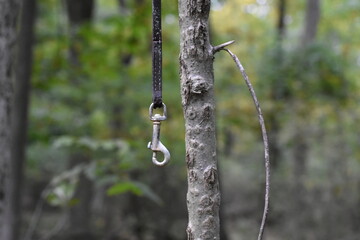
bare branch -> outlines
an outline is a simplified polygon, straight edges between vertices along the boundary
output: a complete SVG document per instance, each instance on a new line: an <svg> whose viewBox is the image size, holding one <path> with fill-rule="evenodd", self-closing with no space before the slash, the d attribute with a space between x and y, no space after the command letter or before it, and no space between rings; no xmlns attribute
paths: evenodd
<svg viewBox="0 0 360 240"><path fill-rule="evenodd" d="M218 45L214 47L213 48L212 50L213 54L214 54L219 51L224 50L224 48L234 43L235 41L236 40L232 40L227 42L226 42L222 44Z"/></svg>
<svg viewBox="0 0 360 240"><path fill-rule="evenodd" d="M263 116L258 99L257 100L256 94L252 85L245 71L245 70L237 56L227 49L223 47L218 50L223 50L228 52L233 59L235 63L240 71L251 94L254 103L258 114L259 123L261 127L262 137L263 137L264 151L265 173L265 191L264 208L263 215L258 236L258 240L261 240L263 236L265 226L269 208L269 204L270 182L270 167L269 152L269 148L268 139Z"/></svg>
<svg viewBox="0 0 360 240"><path fill-rule="evenodd" d="M44 200L41 196L36 205L36 206L35 210L31 217L31 220L25 234L24 239L25 240L31 240L34 233L39 223L42 213L43 208Z"/></svg>
<svg viewBox="0 0 360 240"><path fill-rule="evenodd" d="M63 213L62 217L58 220L56 224L46 235L41 238L41 240L49 240L53 238L55 236L60 232L61 232L64 227L67 223L67 216L66 212L64 213Z"/></svg>

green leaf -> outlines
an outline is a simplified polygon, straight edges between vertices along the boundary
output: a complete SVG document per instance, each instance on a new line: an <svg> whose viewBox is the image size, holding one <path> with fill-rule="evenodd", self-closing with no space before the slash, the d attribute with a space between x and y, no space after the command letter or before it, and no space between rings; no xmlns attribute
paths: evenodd
<svg viewBox="0 0 360 240"><path fill-rule="evenodd" d="M131 192L138 196L143 196L148 198L154 202L159 205L162 205L163 203L162 199L153 191L150 187L143 183L134 181L128 181L124 182L118 183L108 189L107 193L109 196L118 195L127 192Z"/></svg>
<svg viewBox="0 0 360 240"><path fill-rule="evenodd" d="M80 199L76 198L73 198L69 200L67 204L70 208L71 207L78 205L80 203Z"/></svg>
<svg viewBox="0 0 360 240"><path fill-rule="evenodd" d="M142 189L138 187L137 184L127 181L129 182L121 182L114 185L107 190L107 194L110 196L122 194L128 192L130 192L138 196L144 195L143 194Z"/></svg>

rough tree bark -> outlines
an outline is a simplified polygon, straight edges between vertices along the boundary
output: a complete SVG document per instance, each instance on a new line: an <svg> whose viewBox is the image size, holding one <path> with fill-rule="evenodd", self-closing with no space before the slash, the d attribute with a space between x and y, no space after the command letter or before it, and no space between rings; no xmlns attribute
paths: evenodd
<svg viewBox="0 0 360 240"><path fill-rule="evenodd" d="M187 202L189 218L188 221L187 234L189 240L206 239L212 240L219 239L219 215L220 197L216 154L215 119L214 111L215 112L213 63L214 57L212 51L212 47L209 40L209 33L208 20L210 8L210 0L179 0L180 48L180 71L182 104L185 118L186 138L186 160L188 171L188 185Z"/></svg>
<svg viewBox="0 0 360 240"><path fill-rule="evenodd" d="M14 64L15 55L14 48L17 34L16 31L17 18L20 6L20 2L15 0L0 0L0 154L0 234L0 239L5 240L12 240L14 235L12 224L15 224L16 219L13 216L11 210L12 182L13 178L12 175L13 169L11 165L11 115L13 96L13 86L12 82L13 74L12 68Z"/></svg>

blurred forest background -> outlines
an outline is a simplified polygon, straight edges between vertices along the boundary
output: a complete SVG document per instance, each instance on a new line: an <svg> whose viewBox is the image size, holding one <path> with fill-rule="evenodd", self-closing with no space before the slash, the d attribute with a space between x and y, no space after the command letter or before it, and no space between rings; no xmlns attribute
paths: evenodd
<svg viewBox="0 0 360 240"><path fill-rule="evenodd" d="M171 164L164 168L155 167L151 161L152 152L145 148L152 135L152 124L148 118L148 108L151 102L151 0L38 0L35 14L28 9L29 19L34 19L33 61L22 64L32 64L31 97L29 109L28 136L23 188L19 197L22 203L20 240L66 239L87 240L184 240L187 221L186 200L187 183L184 156L184 123L181 106L178 71L179 33L176 1L163 1L163 56L164 100L168 108L169 117L162 127L162 141L172 153ZM211 41L214 46L230 40L237 40L230 48L238 55L253 82L262 106L271 142L272 184L270 215L265 240L360 240L360 82L360 0L213 0L211 15ZM222 207L221 212L222 240L256 239L263 206L264 178L262 142L255 109L247 89L231 58L221 51L215 58L219 165L221 172ZM26 29L32 30L32 20L22 21ZM31 30L22 39L31 43Z"/></svg>

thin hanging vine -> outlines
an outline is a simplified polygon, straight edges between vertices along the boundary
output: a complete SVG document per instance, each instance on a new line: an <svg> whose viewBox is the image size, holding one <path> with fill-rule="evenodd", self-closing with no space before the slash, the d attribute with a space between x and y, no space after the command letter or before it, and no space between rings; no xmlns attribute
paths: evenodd
<svg viewBox="0 0 360 240"><path fill-rule="evenodd" d="M225 47L235 42L236 41L231 41L224 43L213 48L213 53L223 50L229 53L242 75L251 95L257 111L259 123L261 128L262 135L264 148L264 153L265 175L265 188L264 207L263 214L258 236L257 240L262 240L263 236L269 208L270 183L270 170L269 147L268 138L267 134L264 120L261 108L254 89L245 70L237 56Z"/></svg>

